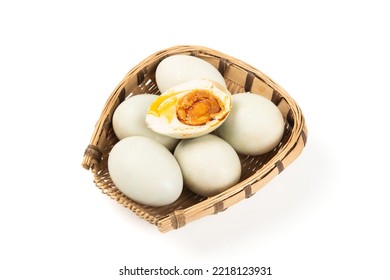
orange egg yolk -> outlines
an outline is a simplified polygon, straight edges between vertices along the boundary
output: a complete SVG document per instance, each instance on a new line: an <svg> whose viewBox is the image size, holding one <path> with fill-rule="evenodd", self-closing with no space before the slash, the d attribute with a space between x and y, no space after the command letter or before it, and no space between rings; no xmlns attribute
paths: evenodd
<svg viewBox="0 0 390 280"><path fill-rule="evenodd" d="M214 119L214 116L222 110L222 108L216 97L210 92L206 90L199 90L197 89L187 94L178 100L176 107L176 111L178 119L184 124L196 126L205 124L209 121Z"/></svg>

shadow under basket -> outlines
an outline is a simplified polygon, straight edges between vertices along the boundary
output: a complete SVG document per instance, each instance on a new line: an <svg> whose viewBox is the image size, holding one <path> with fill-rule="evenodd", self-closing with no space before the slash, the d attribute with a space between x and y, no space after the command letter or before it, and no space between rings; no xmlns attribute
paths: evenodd
<svg viewBox="0 0 390 280"><path fill-rule="evenodd" d="M182 227L188 223L211 214L216 214L241 201L252 196L297 158L306 144L307 130L302 112L296 103L283 88L257 69L235 58L205 47L185 45L173 47L157 52L143 60L128 73L115 89L107 101L97 122L90 142L85 151L82 166L86 169L92 171L94 182L101 191L139 216L157 227L161 232L165 232ZM196 194L184 187L181 196L173 203L167 206L159 207L152 207L139 204L133 201L120 192L111 180L107 164L110 151L118 140L115 135L112 126L112 116L118 105L128 97L143 93L160 94L155 81L155 70L160 61L169 56L177 54L182 54L195 56L208 62L218 69L225 79L229 90L232 94L249 91L263 96L272 101L280 109L285 121L285 128L284 135L280 143L271 151L265 154L257 156L250 156L240 155L242 170L240 182L220 194L210 197L204 197Z"/></svg>

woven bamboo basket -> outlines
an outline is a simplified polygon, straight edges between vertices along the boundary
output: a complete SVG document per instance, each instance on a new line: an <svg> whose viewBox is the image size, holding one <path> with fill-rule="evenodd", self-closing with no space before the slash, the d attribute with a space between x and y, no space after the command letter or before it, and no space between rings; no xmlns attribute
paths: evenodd
<svg viewBox="0 0 390 280"><path fill-rule="evenodd" d="M82 165L85 169L92 171L94 183L102 192L129 209L142 218L154 225L162 232L180 228L191 222L211 214L216 214L241 201L252 196L297 158L305 146L307 137L307 130L302 112L296 103L287 93L284 89L264 74L250 65L230 56L202 46L185 46L172 47L155 53L145 59L132 69L126 75L109 97L96 124L91 140L84 153ZM206 198L196 194L184 187L182 194L177 201L170 205L162 207L151 207L139 204L133 201L120 192L111 180L107 163L110 150L118 140L114 134L111 121L114 112L118 105L128 97L142 93L160 94L155 81L155 70L159 62L163 59L173 54L183 54L195 56L208 62L218 69L225 79L231 94L250 91L266 97L278 106L285 120L285 128L284 135L278 146L268 153L257 156L250 156L240 155L242 170L240 182L227 190L215 196Z"/></svg>

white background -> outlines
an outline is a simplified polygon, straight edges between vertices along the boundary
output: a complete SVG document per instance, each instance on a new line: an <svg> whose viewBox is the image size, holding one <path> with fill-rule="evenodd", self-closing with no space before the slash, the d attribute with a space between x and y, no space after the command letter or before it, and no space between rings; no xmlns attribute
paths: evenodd
<svg viewBox="0 0 390 280"><path fill-rule="evenodd" d="M0 36L1 156L0 231L1 279L133 279L119 275L119 269L125 266L199 268L211 270L213 266L271 266L273 275L263 279L390 279L389 180L389 117L388 106L390 65L389 12L385 1L172 1L0 1ZM95 123L108 96L128 71L146 57L159 50L181 44L203 45L233 56L254 66L283 86L301 107L306 118L309 131L308 143L301 156L280 175L254 196L217 215L209 216L187 225L181 229L164 234L100 192L92 182L92 174L81 167L83 152L89 142ZM245 280L262 278L246 276Z"/></svg>

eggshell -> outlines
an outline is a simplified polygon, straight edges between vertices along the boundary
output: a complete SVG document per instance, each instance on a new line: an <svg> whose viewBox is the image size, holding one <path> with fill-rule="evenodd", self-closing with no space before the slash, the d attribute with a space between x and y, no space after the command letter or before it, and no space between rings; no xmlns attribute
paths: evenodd
<svg viewBox="0 0 390 280"><path fill-rule="evenodd" d="M241 167L240 160L236 152L229 144L220 138L212 134L208 134L197 138L187 139L182 140L175 149L174 155L178 162L181 168L184 180L184 185L194 192L207 197L215 195L225 190L234 185L239 181L241 173Z"/></svg>
<svg viewBox="0 0 390 280"><path fill-rule="evenodd" d="M223 77L217 69L211 64L201 59L194 56L186 55L172 55L162 60L157 67L155 72L156 82L159 89L161 93L175 86L194 79L205 79L212 80L226 87L225 81Z"/></svg>
<svg viewBox="0 0 390 280"><path fill-rule="evenodd" d="M226 121L217 129L216 134L225 140L239 153L247 155L258 155L268 152L278 145L284 133L284 120L282 114L275 104L266 98L257 94L250 93L233 94L233 107Z"/></svg>
<svg viewBox="0 0 390 280"><path fill-rule="evenodd" d="M124 194L131 199L142 204L153 206L162 206L170 204L176 200L181 194L183 186L183 180L181 171L179 166L173 155L161 144L156 141L146 137L140 136L132 136L123 139L116 143L109 154L108 163L109 174L116 187Z"/></svg>
<svg viewBox="0 0 390 280"><path fill-rule="evenodd" d="M150 105L157 97L157 95L149 94L137 94L123 101L116 109L113 115L112 123L115 134L120 140L130 136L144 136L152 139L162 144L171 151L173 151L179 141L179 140L163 135L157 133L149 128L146 123L145 118L147 112Z"/></svg>

